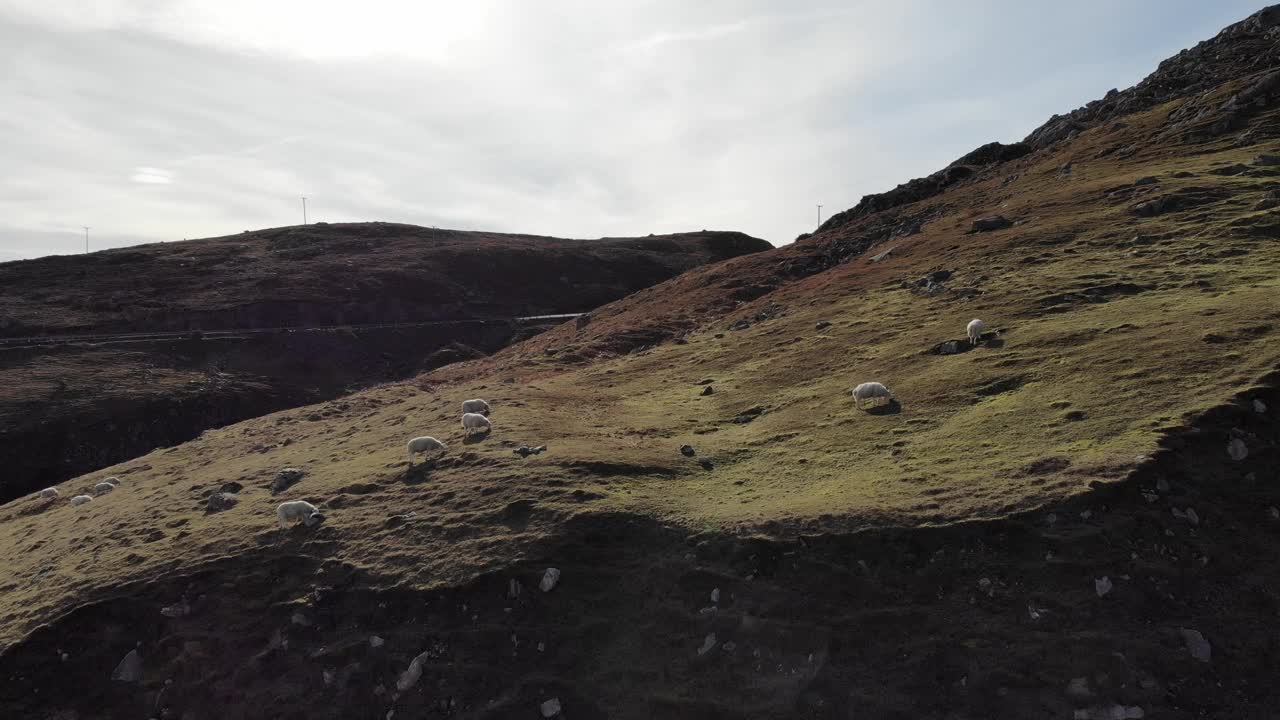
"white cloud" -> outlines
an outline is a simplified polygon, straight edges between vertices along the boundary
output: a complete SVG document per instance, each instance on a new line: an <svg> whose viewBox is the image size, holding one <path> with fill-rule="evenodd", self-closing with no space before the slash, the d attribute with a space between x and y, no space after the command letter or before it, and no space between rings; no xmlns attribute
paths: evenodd
<svg viewBox="0 0 1280 720"><path fill-rule="evenodd" d="M299 195L308 195L311 220L382 220L587 238L706 228L739 229L781 244L814 226L817 202L828 215L853 205L862 196L933 171L985 141L1017 139L1045 118L1136 80L1192 37L1204 37L1254 9L1237 0L1211 4L1155 0L1114 5L1104 0L1030 8L1012 0L960 5L920 0L895 4L804 0L781 6L764 0L634 0L625 6L582 0L445 2L196 0L0 0L0 219L0 252L75 251L68 229L90 224L103 244L208 236L301 221Z"/></svg>

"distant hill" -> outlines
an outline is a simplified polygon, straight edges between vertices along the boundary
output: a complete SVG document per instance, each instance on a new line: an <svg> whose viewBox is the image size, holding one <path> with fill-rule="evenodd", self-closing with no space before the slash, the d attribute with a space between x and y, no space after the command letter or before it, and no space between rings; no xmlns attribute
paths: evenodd
<svg viewBox="0 0 1280 720"><path fill-rule="evenodd" d="M374 222L295 226L255 231L226 237L155 244L0 264L0 337L72 333L336 325L511 317L588 310L696 266L770 248L769 243L740 233L704 231L643 237L585 240L434 229L402 224Z"/></svg>

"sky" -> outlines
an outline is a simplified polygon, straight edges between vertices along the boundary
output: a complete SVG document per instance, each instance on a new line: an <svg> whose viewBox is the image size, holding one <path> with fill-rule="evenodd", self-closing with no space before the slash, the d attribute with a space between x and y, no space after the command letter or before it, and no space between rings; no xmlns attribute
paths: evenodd
<svg viewBox="0 0 1280 720"><path fill-rule="evenodd" d="M588 238L711 229L738 230L784 245L831 214L914 177L925 176L985 142L1018 140L1053 115L1137 82L1166 58L1259 9L1264 3L1227 0L1001 0L861 2L854 0L627 0L448 0L0 0L0 261L83 251L86 225L91 249L222 235L301 222L305 194L309 221L391 221L450 228Z"/></svg>

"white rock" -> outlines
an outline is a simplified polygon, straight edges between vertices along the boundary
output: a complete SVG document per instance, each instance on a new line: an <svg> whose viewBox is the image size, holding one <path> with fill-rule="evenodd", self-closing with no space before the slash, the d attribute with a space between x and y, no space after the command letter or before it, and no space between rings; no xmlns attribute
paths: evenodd
<svg viewBox="0 0 1280 720"><path fill-rule="evenodd" d="M385 640L379 636L374 635L369 638L369 643L372 648L380 648L385 644Z"/></svg>
<svg viewBox="0 0 1280 720"><path fill-rule="evenodd" d="M1107 575L1102 577L1095 579L1095 590L1098 597L1103 597L1109 593L1113 588L1113 584Z"/></svg>
<svg viewBox="0 0 1280 720"><path fill-rule="evenodd" d="M697 654L700 656L704 655L716 646L717 642L715 633L709 633L705 638L702 646L698 649Z"/></svg>
<svg viewBox="0 0 1280 720"><path fill-rule="evenodd" d="M540 589L544 592L550 592L558 583L561 576L561 571L556 568L547 568L544 573L539 585Z"/></svg>
<svg viewBox="0 0 1280 720"><path fill-rule="evenodd" d="M712 603L718 603L720 600L720 588L716 588L711 591L710 597Z"/></svg>
<svg viewBox="0 0 1280 720"><path fill-rule="evenodd" d="M1248 455L1248 449L1243 440L1239 438L1233 438L1227 446L1227 452L1231 459L1238 462L1244 460Z"/></svg>
<svg viewBox="0 0 1280 720"><path fill-rule="evenodd" d="M1253 408L1255 412L1259 414L1264 414L1267 409L1266 405L1262 400L1258 399L1254 399L1252 403Z"/></svg>
<svg viewBox="0 0 1280 720"><path fill-rule="evenodd" d="M557 716L561 713L562 709L561 703L558 698L552 698L540 704L540 713L543 718L552 718Z"/></svg>
<svg viewBox="0 0 1280 720"><path fill-rule="evenodd" d="M114 669L112 675L112 679L124 682L137 682L141 680L143 668L142 658L135 649L126 654Z"/></svg>
<svg viewBox="0 0 1280 720"><path fill-rule="evenodd" d="M423 652L414 658L406 670L401 675L397 681L397 689L402 692L407 690L417 684L422 674L422 665L428 658L428 652Z"/></svg>
<svg viewBox="0 0 1280 720"><path fill-rule="evenodd" d="M1202 662L1207 663L1211 661L1211 647L1209 643L1200 632L1193 629L1184 628L1180 628L1180 632L1192 657Z"/></svg>

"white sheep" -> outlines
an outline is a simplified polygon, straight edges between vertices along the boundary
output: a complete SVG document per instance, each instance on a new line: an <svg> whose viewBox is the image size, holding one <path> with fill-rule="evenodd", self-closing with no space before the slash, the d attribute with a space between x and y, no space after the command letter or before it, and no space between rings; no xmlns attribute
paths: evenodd
<svg viewBox="0 0 1280 720"><path fill-rule="evenodd" d="M314 527L324 521L324 516L311 504L305 501L286 501L279 505L276 512L280 529L285 529L287 521L295 523L300 520L308 527Z"/></svg>
<svg viewBox="0 0 1280 720"><path fill-rule="evenodd" d="M461 421L465 436L469 436L475 432L489 432L492 428L491 422L484 415L476 413L465 413L462 417Z"/></svg>
<svg viewBox="0 0 1280 720"><path fill-rule="evenodd" d="M427 436L412 438L407 444L408 461L411 465L415 455L420 453L424 454L431 451L447 449L447 445L433 437Z"/></svg>
<svg viewBox="0 0 1280 720"><path fill-rule="evenodd" d="M59 497L59 491L54 487L49 487L40 491L39 498L44 499L53 499Z"/></svg>
<svg viewBox="0 0 1280 720"><path fill-rule="evenodd" d="M863 409L863 401L868 402L868 409L891 403L894 397L891 392L884 384L877 382L866 382L860 384L853 389L852 393L855 400L855 404L858 409Z"/></svg>
<svg viewBox="0 0 1280 720"><path fill-rule="evenodd" d="M71 498L70 503L71 506L77 506L89 503L94 499L88 495L79 495Z"/></svg>
<svg viewBox="0 0 1280 720"><path fill-rule="evenodd" d="M96 484L94 487L94 494L100 496L113 491L116 487L116 485L110 482L105 481Z"/></svg>
<svg viewBox="0 0 1280 720"><path fill-rule="evenodd" d="M967 326L967 334L971 345L976 346L980 341L985 330L985 325L983 321L979 319L972 319Z"/></svg>
<svg viewBox="0 0 1280 720"><path fill-rule="evenodd" d="M484 399L471 399L463 402L462 407L463 414L472 413L477 413L486 416L490 415L490 406Z"/></svg>

